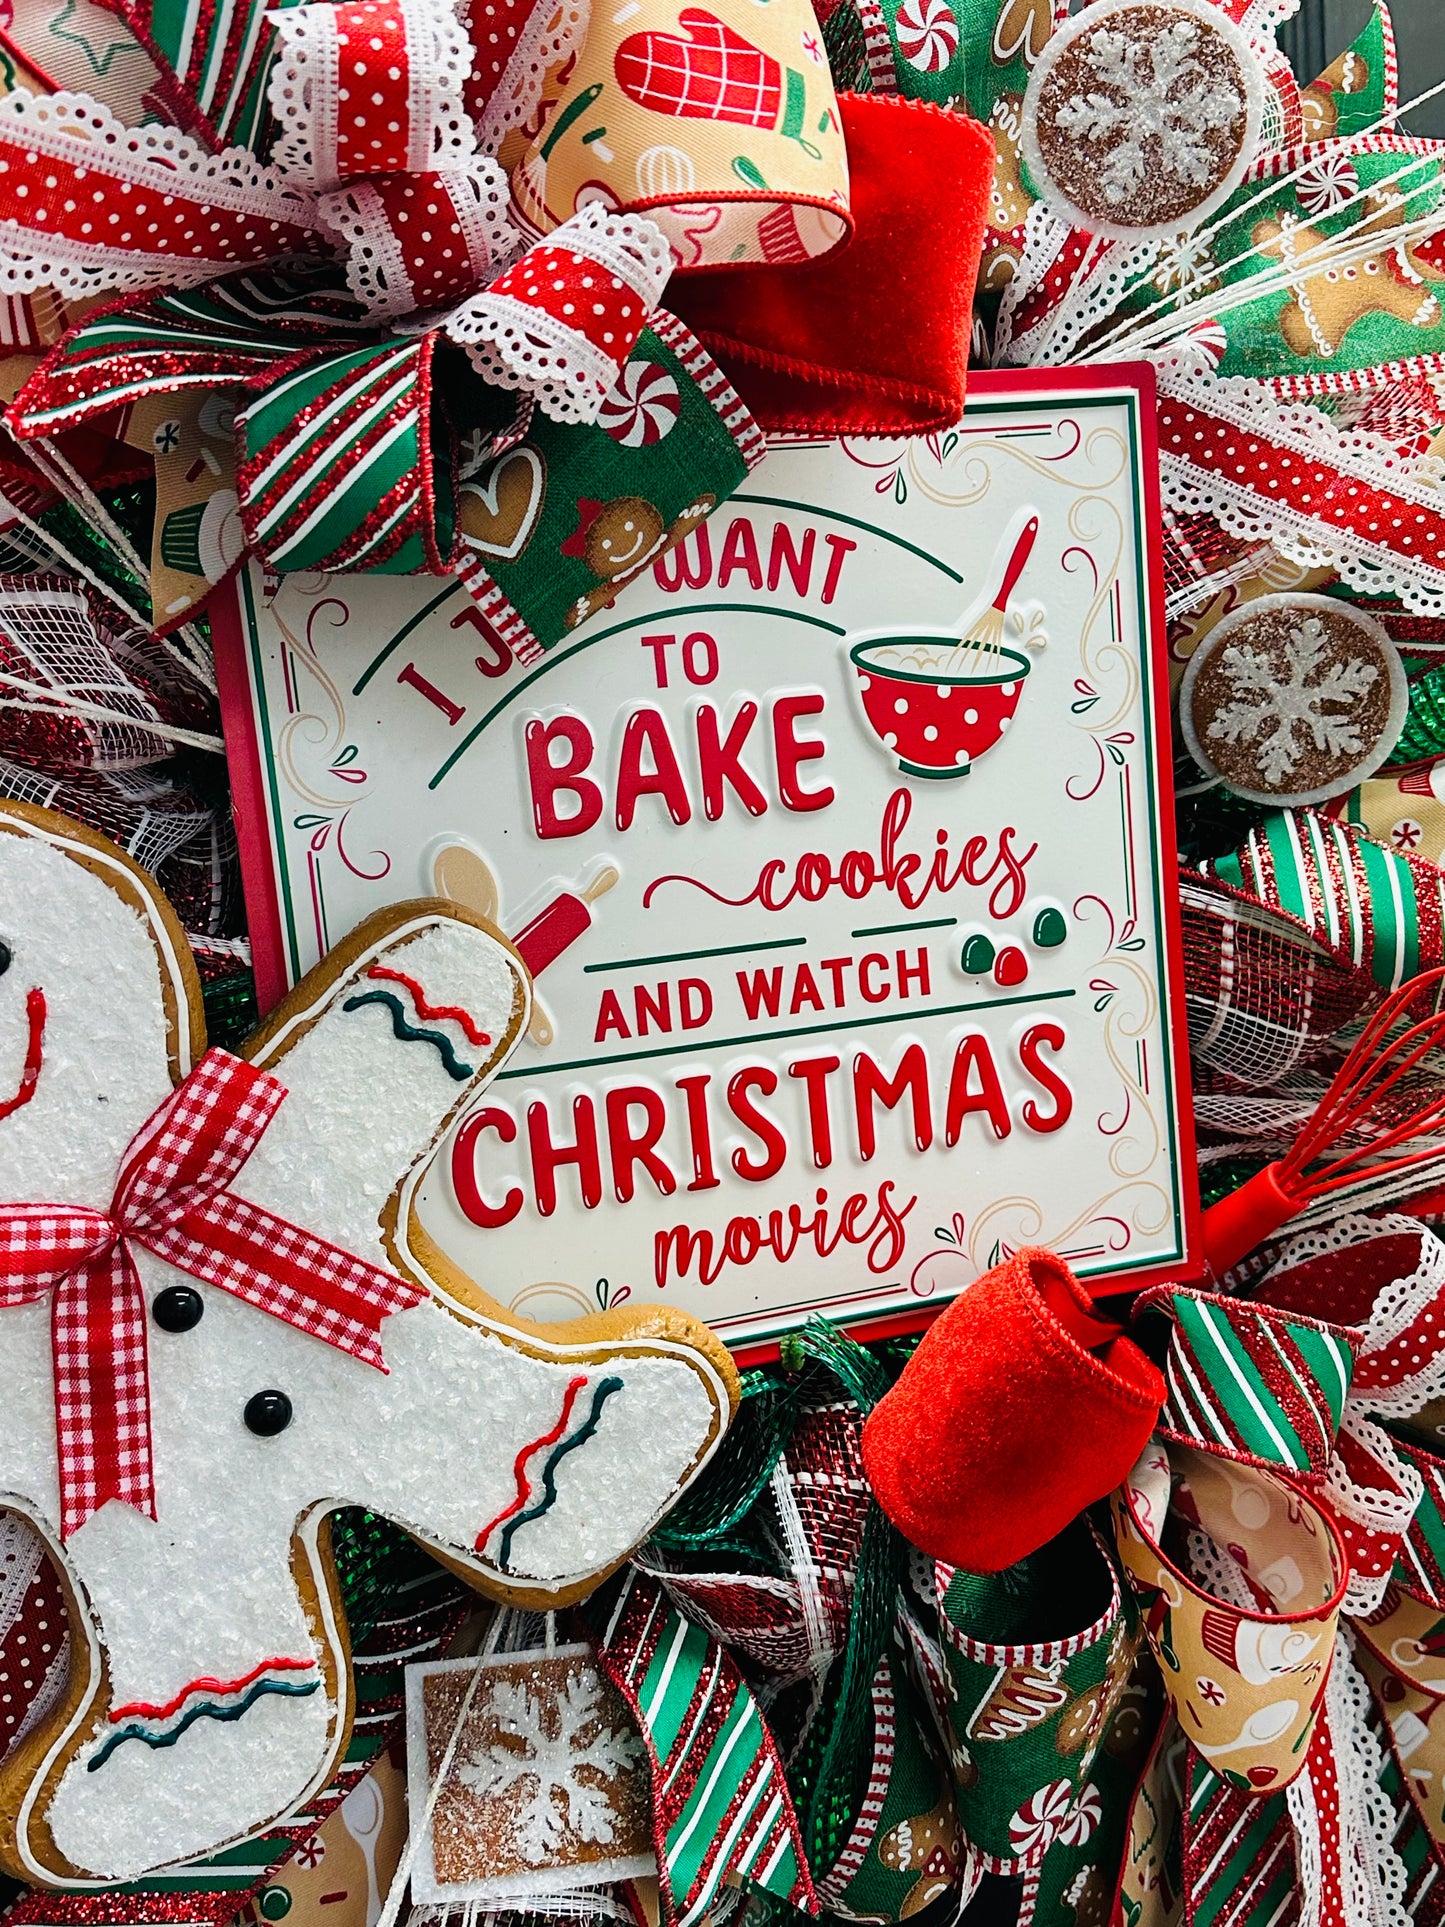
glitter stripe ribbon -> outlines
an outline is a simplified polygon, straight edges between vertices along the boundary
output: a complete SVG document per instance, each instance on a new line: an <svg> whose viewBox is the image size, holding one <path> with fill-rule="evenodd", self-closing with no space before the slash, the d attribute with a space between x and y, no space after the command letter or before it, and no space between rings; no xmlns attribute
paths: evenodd
<svg viewBox="0 0 1445 1927"><path fill-rule="evenodd" d="M597 1639L599 1665L628 1702L645 1738L653 1774L653 1820L658 1858L663 1921L670 1927L699 1927L727 1876L740 1876L810 1914L819 1909L776 1744L736 1665L722 1647L678 1613L657 1581L630 1569L605 1613L596 1596L584 1609Z"/></svg>

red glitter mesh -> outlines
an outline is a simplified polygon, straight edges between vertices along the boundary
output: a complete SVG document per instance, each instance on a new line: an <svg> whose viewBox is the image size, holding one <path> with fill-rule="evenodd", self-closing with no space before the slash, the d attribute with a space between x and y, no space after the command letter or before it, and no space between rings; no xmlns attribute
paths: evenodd
<svg viewBox="0 0 1445 1927"><path fill-rule="evenodd" d="M1186 996L1191 1054L1203 1089L1212 1077L1222 1087L1250 1093L1278 1085L1290 1074L1332 1056L1340 1032L1379 1000L1381 991L1367 972L1349 968L1317 947L1287 922L1215 882L1187 874L1180 879Z"/></svg>
<svg viewBox="0 0 1445 1927"><path fill-rule="evenodd" d="M119 629L112 612L81 584L55 575L0 577L0 696L13 706L0 708L0 754L57 774L93 769L122 770L142 767L171 755L174 742L144 725L158 721L193 729L214 730L214 714L206 692L174 661L136 632ZM64 711L70 702L107 712L115 721ZM56 711L45 710L46 695L34 695L36 689L54 697Z"/></svg>
<svg viewBox="0 0 1445 1927"><path fill-rule="evenodd" d="M223 937L241 930L244 922L234 830L227 812L210 807L185 786L144 770L110 772L80 771L68 776L46 774L0 759L0 796L69 814L115 841L156 877L189 932Z"/></svg>
<svg viewBox="0 0 1445 1927"><path fill-rule="evenodd" d="M639 1554L635 1562L660 1578L680 1611L728 1646L745 1670L781 1685L821 1675L845 1644L855 1571L868 1505L868 1488L860 1457L861 1417L853 1403L841 1400L805 1405L760 1509L775 1564L786 1576L738 1571L697 1573L678 1570L676 1558L658 1561Z"/></svg>

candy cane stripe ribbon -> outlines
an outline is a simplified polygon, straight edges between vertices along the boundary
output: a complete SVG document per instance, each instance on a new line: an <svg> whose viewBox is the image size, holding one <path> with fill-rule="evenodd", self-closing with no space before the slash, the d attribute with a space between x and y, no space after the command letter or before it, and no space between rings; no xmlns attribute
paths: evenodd
<svg viewBox="0 0 1445 1927"><path fill-rule="evenodd" d="M0 1307L36 1302L52 1292L52 1349L62 1509L62 1537L67 1539L112 1497L156 1518L151 1441L145 1299L132 1248L137 1243L186 1273L224 1290L384 1372L380 1319L421 1302L425 1291L229 1191L287 1094L279 1080L221 1050L213 1050L153 1114L124 1153L109 1211L40 1203L0 1205Z"/></svg>

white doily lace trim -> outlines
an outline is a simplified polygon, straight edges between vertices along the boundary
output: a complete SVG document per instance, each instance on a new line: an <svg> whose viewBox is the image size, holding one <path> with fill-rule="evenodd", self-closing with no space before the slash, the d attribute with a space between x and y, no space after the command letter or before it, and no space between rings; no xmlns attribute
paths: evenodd
<svg viewBox="0 0 1445 1927"><path fill-rule="evenodd" d="M1253 487L1195 467L1185 456L1161 449L1161 482L1166 505L1183 514L1211 514L1226 530L1245 539L1267 542L1301 564L1334 568L1354 587L1370 595L1396 594L1416 613L1445 614L1445 564L1424 556L1406 557L1282 502L1272 501ZM1282 403L1264 383L1237 377L1214 379L1163 368L1159 380L1160 394L1227 421L1246 439L1251 434L1276 443L1307 460L1316 459L1336 467L1367 488L1384 488L1435 516L1445 511L1445 498L1438 485L1445 468L1439 460L1401 452L1377 434L1342 427L1307 403Z"/></svg>
<svg viewBox="0 0 1445 1927"><path fill-rule="evenodd" d="M495 155L509 131L529 120L540 101L546 73L580 51L590 19L590 0L560 0L554 5L537 5L528 19L498 83L477 121L476 136L481 153Z"/></svg>
<svg viewBox="0 0 1445 1927"><path fill-rule="evenodd" d="M462 304L444 321L444 333L464 347L475 368L491 383L532 393L542 410L558 422L594 423L602 402L617 380L617 360L559 319L514 298L488 290ZM641 216L615 216L594 203L554 231L541 246L574 248L633 290L648 315L655 307L672 265L671 252L657 225Z"/></svg>
<svg viewBox="0 0 1445 1927"><path fill-rule="evenodd" d="M161 126L127 127L108 107L84 93L63 92L39 97L20 90L0 98L0 144L12 144L151 192L177 191L234 212L306 228L315 226L312 198L275 168L264 165L247 149L235 147L214 154L177 130Z"/></svg>
<svg viewBox="0 0 1445 1927"><path fill-rule="evenodd" d="M319 218L348 247L347 284L353 295L364 304L370 317L388 317L410 312L416 305L403 254L391 227L382 199L372 183L360 182L318 197Z"/></svg>
<svg viewBox="0 0 1445 1927"><path fill-rule="evenodd" d="M1008 358L1013 365L1034 366L1045 353L1050 364L1066 361L1083 338L1112 315L1160 255L1162 244L1154 240L1139 245L1113 240L1088 262L1083 276L1076 278L1054 310L1013 341Z"/></svg>
<svg viewBox="0 0 1445 1927"><path fill-rule="evenodd" d="M1347 1927L1406 1927L1410 1918L1404 1905L1409 1873L1393 1846L1398 1816L1381 1784L1386 1762L1384 1745L1369 1724L1371 1701L1367 1684L1354 1662L1355 1641L1352 1630L1341 1625L1328 1693L1331 1727L1335 1736L1342 1819L1350 1852L1345 1893ZM1369 1911L1354 1911L1368 1897Z"/></svg>
<svg viewBox="0 0 1445 1927"><path fill-rule="evenodd" d="M1041 200L1030 205L1023 224L1023 246L1018 266L1003 290L995 328L994 357L996 365L1006 365L1012 360L1013 329L1019 306L1040 287L1073 231L1067 224L1056 218Z"/></svg>
<svg viewBox="0 0 1445 1927"><path fill-rule="evenodd" d="M1340 1903L1345 1927L1409 1927L1406 1908L1407 1870L1392 1846L1397 1817L1380 1784L1385 1762L1382 1745L1368 1724L1369 1690L1353 1663L1353 1646L1346 1628L1337 1635L1325 1703L1332 1748L1331 1764L1337 1787L1340 1836ZM1324 1915L1318 1797L1311 1766L1285 1790L1295 1834L1300 1887L1300 1927L1315 1927Z"/></svg>
<svg viewBox="0 0 1445 1927"><path fill-rule="evenodd" d="M370 182L356 182L318 198L318 217L348 248L347 285L372 318L391 318L409 313L418 305L404 256L381 195ZM514 249L517 237L507 213L507 181L499 165L490 158L476 157L464 168L441 177L467 246L474 282L499 272Z"/></svg>
<svg viewBox="0 0 1445 1927"><path fill-rule="evenodd" d="M311 230L316 224L312 198L239 147L214 155L177 130L157 126L129 129L104 105L83 94L59 93L45 98L18 91L0 99L0 143L24 144L29 152L75 165L125 185L159 194L179 192L232 212ZM48 286L71 299L164 286L193 286L236 264L227 258L109 247L7 220L0 222L0 294L29 293Z"/></svg>
<svg viewBox="0 0 1445 1927"><path fill-rule="evenodd" d="M1289 1783L1285 1790L1287 1808L1293 1828L1298 1892L1298 1927L1319 1927L1322 1919L1322 1856L1319 1818L1315 1791L1308 1767Z"/></svg>
<svg viewBox="0 0 1445 1927"><path fill-rule="evenodd" d="M1307 1231L1290 1240L1276 1273L1328 1252L1347 1249L1383 1237L1407 1235L1419 1238L1419 1262L1414 1270L1380 1289L1367 1320L1359 1327L1360 1350L1366 1355L1385 1349L1437 1301L1445 1298L1445 1243L1420 1221L1395 1212L1378 1219L1348 1214L1319 1229ZM1368 1392L1351 1400L1369 1411L1393 1417L1407 1417L1428 1401L1445 1393L1445 1355L1440 1355L1393 1388Z"/></svg>
<svg viewBox="0 0 1445 1927"><path fill-rule="evenodd" d="M1185 1534L1190 1576L1216 1600L1252 1615L1259 1615L1260 1602L1239 1562L1202 1527L1191 1526Z"/></svg>
<svg viewBox="0 0 1445 1927"><path fill-rule="evenodd" d="M1352 1436L1365 1450L1387 1467L1401 1489L1397 1491L1359 1485L1351 1478L1337 1452L1331 1459L1322 1491L1336 1516L1386 1537L1404 1538L1423 1495L1423 1484L1417 1470L1395 1454L1387 1435L1348 1403L1340 1434ZM1352 1570L1341 1609L1349 1615L1368 1615L1380 1605L1390 1580L1389 1570L1375 1577Z"/></svg>
<svg viewBox="0 0 1445 1927"><path fill-rule="evenodd" d="M27 294L50 286L66 298L77 299L113 292L132 292L161 286L188 287L210 280L233 263L124 250L112 250L68 242L60 236L40 236L14 222L0 222L0 294Z"/></svg>
<svg viewBox="0 0 1445 1927"><path fill-rule="evenodd" d="M342 182L338 158L341 95L335 7L329 4L294 7L273 15L279 43L268 89L270 104L282 128L274 157L278 166L296 179L316 188L334 188ZM462 93L472 65L473 52L452 0L397 0L405 27L408 63L408 172L442 171L463 166L477 149Z"/></svg>

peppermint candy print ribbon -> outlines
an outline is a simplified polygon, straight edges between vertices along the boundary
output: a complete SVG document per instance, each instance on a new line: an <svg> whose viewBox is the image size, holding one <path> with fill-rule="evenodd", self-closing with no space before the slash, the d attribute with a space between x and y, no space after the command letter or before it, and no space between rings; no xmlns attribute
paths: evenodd
<svg viewBox="0 0 1445 1927"><path fill-rule="evenodd" d="M1112 1555L1087 1523L1078 1523L1042 1552L1004 1574L971 1575L940 1564L935 1573L938 1626L950 1679L948 1706L959 1817L971 1850L994 1873L1020 1873L1039 1866L1051 1847L1089 1829L1087 1810L1081 1808L1098 1750L1129 1679L1138 1645L1137 1619L1123 1593ZM1070 1628L1087 1612L1086 1626L1059 1636L1018 1639L1009 1630L1027 1618L1036 1626L1057 1618L1064 1598Z"/></svg>
<svg viewBox="0 0 1445 1927"><path fill-rule="evenodd" d="M221 1050L211 1050L140 1130L122 1158L108 1212L36 1202L0 1206L0 1308L50 1299L63 1539L72 1536L111 1498L156 1518L146 1340L146 1304L132 1246L136 1245L384 1372L379 1330L383 1317L421 1302L425 1291L250 1202L230 1190L286 1095L284 1084Z"/></svg>
<svg viewBox="0 0 1445 1927"><path fill-rule="evenodd" d="M1118 1549L1179 1725L1199 1752L1229 1783L1244 1792L1267 1793L1286 1786L1303 1770L1319 1704L1323 1700L1349 1575L1347 1555L1334 1521L1302 1488L1274 1474L1156 1440L1110 1500ZM1208 1586L1184 1570L1164 1544L1171 1506L1196 1539L1194 1563L1212 1574Z"/></svg>
<svg viewBox="0 0 1445 1927"><path fill-rule="evenodd" d="M688 537L737 487L766 450L760 431L720 370L683 325L658 311L624 371L627 387L606 399L595 425L563 424L538 416L524 441L501 454L461 487L458 518L465 557L457 569L487 623L520 660L529 661L611 602L621 589Z"/></svg>

